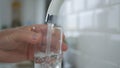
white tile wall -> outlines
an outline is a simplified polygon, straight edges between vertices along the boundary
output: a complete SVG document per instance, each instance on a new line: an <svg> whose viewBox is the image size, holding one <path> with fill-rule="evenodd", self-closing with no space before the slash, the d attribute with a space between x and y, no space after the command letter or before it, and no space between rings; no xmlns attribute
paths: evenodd
<svg viewBox="0 0 120 68"><path fill-rule="evenodd" d="M120 31L120 5L115 5L117 6L113 6L109 8L108 21L108 29L115 31Z"/></svg>
<svg viewBox="0 0 120 68"><path fill-rule="evenodd" d="M106 30L108 21L108 9L104 8L105 9L100 8L100 9L95 10L94 21L94 23L97 25L95 25L98 29L99 30Z"/></svg>
<svg viewBox="0 0 120 68"><path fill-rule="evenodd" d="M87 0L86 3L88 9L92 8L96 8L106 6L108 3L108 1L104 0Z"/></svg>
<svg viewBox="0 0 120 68"><path fill-rule="evenodd" d="M72 2L73 6L72 4L73 10L72 8L73 12L79 12L80 10L84 10L85 8L85 0L72 0ZM79 5L79 6L78 7L78 5Z"/></svg>
<svg viewBox="0 0 120 68"><path fill-rule="evenodd" d="M88 30L93 28L93 22L94 24L93 19L93 17L94 11L90 11L86 12L80 13L78 21L79 21L79 29L87 29Z"/></svg>
<svg viewBox="0 0 120 68"><path fill-rule="evenodd" d="M119 4L120 2L120 0L110 0L110 4Z"/></svg>
<svg viewBox="0 0 120 68"><path fill-rule="evenodd" d="M77 20L77 15L71 14L72 15L68 15L66 18L66 23L65 27L67 27L67 29L72 30L76 30L77 28L78 21ZM68 24L69 24L69 25L68 26Z"/></svg>
<svg viewBox="0 0 120 68"><path fill-rule="evenodd" d="M71 7L74 5L72 5L72 1L68 0L67 0L63 3L63 7L60 8L64 9L64 13L62 9L61 14L61 15L65 15L70 14L74 11L73 10Z"/></svg>
<svg viewBox="0 0 120 68"><path fill-rule="evenodd" d="M120 7L119 2L120 0L67 0L66 2L65 0L64 6L66 6L62 9L64 9L64 12L62 12L63 16L64 19L64 15L69 17L68 19L71 21L72 18L73 20L75 19L68 16L73 15L77 17L79 14L79 18L77 19L77 23L81 25L77 25L76 23L72 23L72 25L74 24L80 28L81 29L85 28L85 27L89 28L88 27L89 24L89 27L91 22L91 27L94 28L99 28L99 30L104 29L105 31L108 30L112 30L110 29L114 30L119 31L120 25L119 21L120 23L119 17L120 19ZM117 4L112 4L111 6L111 2L115 2ZM69 24L68 27L70 24L69 22Z"/></svg>
<svg viewBox="0 0 120 68"><path fill-rule="evenodd" d="M68 10L67 5L63 10L63 17L65 21L63 24L63 25L67 25L63 28L66 29L69 33L69 40L70 38L72 39L73 37L77 39L79 38L78 42L74 45L71 47L79 49L75 51L78 51L75 56L78 56L76 57L72 57L72 61L69 61L69 62L71 66L73 62L76 63L76 68L120 68L120 38L119 40L120 34L120 0L68 0L65 2L69 1L69 10L65 11L67 8ZM73 32L74 32L73 29L76 31L79 30L78 33L79 33L77 38L72 35L74 35ZM67 60L71 60L71 56L69 59L70 54L68 53L69 55ZM67 29L67 28L71 28L72 29ZM69 42L72 43L72 42L73 41ZM73 42L74 44L74 39ZM72 53L71 55L73 55ZM65 7L65 4L64 5Z"/></svg>

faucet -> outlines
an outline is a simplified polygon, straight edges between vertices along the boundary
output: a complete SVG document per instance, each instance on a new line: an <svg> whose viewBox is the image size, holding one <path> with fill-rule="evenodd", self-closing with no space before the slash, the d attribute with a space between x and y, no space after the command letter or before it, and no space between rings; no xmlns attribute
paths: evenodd
<svg viewBox="0 0 120 68"><path fill-rule="evenodd" d="M55 19L58 14L61 6L64 1L65 0L52 0L48 8L46 17L45 22L49 22L50 20L50 23L53 19L54 17Z"/></svg>

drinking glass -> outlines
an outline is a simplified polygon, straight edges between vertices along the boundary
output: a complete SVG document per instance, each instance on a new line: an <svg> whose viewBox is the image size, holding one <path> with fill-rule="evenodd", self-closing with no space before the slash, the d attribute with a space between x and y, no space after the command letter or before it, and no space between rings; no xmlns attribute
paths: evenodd
<svg viewBox="0 0 120 68"><path fill-rule="evenodd" d="M42 39L42 43L40 43L40 44L35 46L34 61L34 68L61 68L62 56L62 31L61 27L55 26L53 25L55 24L48 23L47 33L44 33L44 38Z"/></svg>

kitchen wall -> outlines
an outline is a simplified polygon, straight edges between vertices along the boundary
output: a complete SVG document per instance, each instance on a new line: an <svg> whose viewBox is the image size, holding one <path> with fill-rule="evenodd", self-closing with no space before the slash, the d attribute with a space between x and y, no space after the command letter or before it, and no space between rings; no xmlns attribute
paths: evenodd
<svg viewBox="0 0 120 68"><path fill-rule="evenodd" d="M11 22L11 7L10 6L12 1L10 0L0 0L0 24L1 26L4 25L10 26Z"/></svg>
<svg viewBox="0 0 120 68"><path fill-rule="evenodd" d="M45 0L22 0L23 5L22 14L23 12L22 20L24 25L38 24L44 23L45 9Z"/></svg>
<svg viewBox="0 0 120 68"><path fill-rule="evenodd" d="M32 0L20 0L22 4L22 24L24 25L39 24L43 23L44 22L45 10L45 0L34 0L36 1ZM12 19L11 16L12 11L11 8L11 4L13 0L0 0L0 25L3 26L10 27Z"/></svg>
<svg viewBox="0 0 120 68"><path fill-rule="evenodd" d="M62 7L61 6L60 17L60 22L62 22L61 26L62 25L64 29L64 30L67 40L69 47L69 49L67 53L65 53L65 57L64 61L65 65L65 68L120 68L120 45L119 47L120 43L120 0L65 0L65 1Z"/></svg>

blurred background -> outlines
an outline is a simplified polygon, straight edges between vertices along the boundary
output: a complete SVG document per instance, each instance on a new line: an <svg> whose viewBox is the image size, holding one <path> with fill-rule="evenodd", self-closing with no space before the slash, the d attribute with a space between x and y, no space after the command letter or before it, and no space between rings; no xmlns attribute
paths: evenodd
<svg viewBox="0 0 120 68"><path fill-rule="evenodd" d="M59 13L58 20L57 24L58 22L63 28L69 48L67 52L66 51L64 56L63 63L63 68L120 68L120 21L120 0L64 0L63 5L62 3ZM47 10L48 7L51 0L0 0L0 26L1 30L7 28L11 28L19 26L35 24L40 24L44 23L45 17ZM11 64L0 63L0 68L33 68L33 62L28 61L24 62Z"/></svg>

